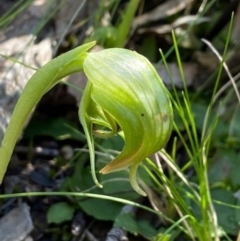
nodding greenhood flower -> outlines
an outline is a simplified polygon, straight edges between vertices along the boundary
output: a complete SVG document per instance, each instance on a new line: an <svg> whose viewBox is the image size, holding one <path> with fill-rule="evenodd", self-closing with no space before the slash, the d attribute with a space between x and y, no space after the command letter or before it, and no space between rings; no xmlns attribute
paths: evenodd
<svg viewBox="0 0 240 241"><path fill-rule="evenodd" d="M88 82L81 101L79 116L87 138L90 151L91 159L92 172L95 173L94 160L94 152L93 133L98 136L107 138L117 134L121 135L125 142L122 152L112 161L103 168L100 173L105 174L124 169L130 166L130 181L133 188L140 194L145 195L144 191L138 186L136 175L138 166L145 158L161 149L166 143L172 130L173 116L172 108L168 92L158 74L150 62L144 57L132 51L124 49L113 48L104 50L96 53L90 53L86 58L83 64L83 70L88 78ZM95 175L94 179L97 184Z"/></svg>
<svg viewBox="0 0 240 241"><path fill-rule="evenodd" d="M140 194L145 195L143 191L138 185L136 175L138 167L142 160L161 149L167 141L171 133L173 118L172 108L168 93L155 69L147 59L133 51L122 49L109 49L101 51L97 53L88 53L87 51L95 45L95 41L83 45L60 56L52 60L36 72L30 79L24 89L16 105L0 147L0 182L1 184L16 142L23 128L25 122L34 107L45 93L48 91L62 78L75 72L84 71L88 78L88 82L84 92L80 106L79 115L85 132L89 147L92 173L95 183L100 186L97 180L95 172L94 147L93 133L100 137L107 138L117 134L123 137L125 145L121 153L111 162L103 168L100 172L104 174L120 170L130 166L130 181L134 189Z"/></svg>

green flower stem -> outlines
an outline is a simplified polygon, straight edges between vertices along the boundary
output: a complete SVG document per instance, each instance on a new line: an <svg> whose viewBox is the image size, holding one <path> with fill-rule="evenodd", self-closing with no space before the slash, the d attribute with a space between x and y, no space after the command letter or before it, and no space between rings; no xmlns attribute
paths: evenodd
<svg viewBox="0 0 240 241"><path fill-rule="evenodd" d="M83 67L83 62L87 55L86 51L95 45L95 41L90 43L86 44L79 47L54 59L38 70L30 79L26 85L16 105L2 142L0 150L0 182L1 184L14 148L16 142L20 135L26 121L31 112L34 107L39 101L44 94L48 91L60 80L64 77L76 72L82 71Z"/></svg>
<svg viewBox="0 0 240 241"><path fill-rule="evenodd" d="M174 223L174 221L166 216L161 212L159 211L155 211L155 210L148 207L135 202L120 198L99 194L90 193L78 192L31 192L27 193L22 193L8 194L0 195L0 199L12 198L21 197L27 197L32 196L30 197L37 196L60 196L73 197L77 197L82 198L80 197L89 198L95 198L99 199L108 200L121 203L124 204L131 205L157 215L171 223Z"/></svg>

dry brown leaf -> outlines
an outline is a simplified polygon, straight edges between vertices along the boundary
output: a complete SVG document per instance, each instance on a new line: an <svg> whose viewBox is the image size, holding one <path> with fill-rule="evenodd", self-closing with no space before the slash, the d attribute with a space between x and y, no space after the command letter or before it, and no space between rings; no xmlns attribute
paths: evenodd
<svg viewBox="0 0 240 241"><path fill-rule="evenodd" d="M194 23L195 25L210 21L210 18L206 17L199 17L196 15L187 15L189 16L184 16L179 18L174 22L171 24L165 24L158 26L150 27L146 28L142 28L138 30L138 33L142 33L151 32L161 35L168 34L174 29L185 25L189 25Z"/></svg>
<svg viewBox="0 0 240 241"><path fill-rule="evenodd" d="M164 19L177 13L186 8L189 4L193 2L195 0L169 0L155 8L151 11L140 16L136 17L133 23L134 28L146 24L150 22L157 21L163 19Z"/></svg>

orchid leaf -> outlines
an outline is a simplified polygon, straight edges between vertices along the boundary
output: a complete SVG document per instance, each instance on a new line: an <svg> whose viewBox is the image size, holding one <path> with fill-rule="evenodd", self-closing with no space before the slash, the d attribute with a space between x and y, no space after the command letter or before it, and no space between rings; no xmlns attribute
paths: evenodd
<svg viewBox="0 0 240 241"><path fill-rule="evenodd" d="M96 180L95 169L93 132L101 137L103 132L108 133L107 137L119 134L124 138L125 144L121 153L111 162L103 168L100 172L105 174L123 169L131 166L130 177L130 181L134 189L142 195L145 195L144 191L140 188L137 182L137 167L145 158L161 149L166 143L170 135L172 129L173 115L169 94L158 74L150 62L144 57L132 51L124 49L114 48L101 51L97 53L90 53L86 58L83 64L83 69L89 80L85 95L81 103L79 114L81 122L85 131L89 147L92 170L95 182L99 185ZM98 111L93 114L92 110L94 102Z"/></svg>
<svg viewBox="0 0 240 241"><path fill-rule="evenodd" d="M58 57L54 59L38 70L30 79L26 85L14 109L10 122L8 126L1 144L0 153L0 183L1 183L13 151L13 149L26 121L35 105L36 105L44 94L48 91L62 78L75 72L82 71L83 67L83 62L87 55L88 50L95 45L95 42L92 42L81 46Z"/></svg>

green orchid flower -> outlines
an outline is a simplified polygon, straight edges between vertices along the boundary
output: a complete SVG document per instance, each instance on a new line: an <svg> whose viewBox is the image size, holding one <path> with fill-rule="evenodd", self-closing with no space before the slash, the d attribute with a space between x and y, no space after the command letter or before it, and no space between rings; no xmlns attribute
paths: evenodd
<svg viewBox="0 0 240 241"><path fill-rule="evenodd" d="M150 62L144 57L132 51L124 49L113 48L101 51L97 53L90 53L86 58L83 64L83 68L84 72L88 78L88 83L81 102L79 116L87 138L91 156L91 160L92 172L95 173L94 160L94 150L93 133L100 137L110 137L117 134L121 135L125 142L122 152L111 162L102 169L100 173L105 174L124 169L131 166L130 173L130 181L134 190L143 195L145 194L138 185L136 175L138 166L145 158L161 149L166 143L170 135L172 129L173 117L171 102L169 98L169 94L158 74ZM96 183L96 178L94 177Z"/></svg>
<svg viewBox="0 0 240 241"><path fill-rule="evenodd" d="M139 186L137 182L137 169L139 165L145 158L161 149L166 143L171 133L173 120L173 114L169 94L158 74L150 62L144 57L130 50L114 48L105 50L95 53L90 53L86 52L96 43L92 42L81 46L51 61L36 72L29 81L22 93L15 108L10 122L5 134L0 150L0 182L1 182L12 154L16 142L31 111L45 93L49 90L62 78L75 72L83 71L89 79L81 101L79 111L79 117L85 133L89 147L92 175L96 185L101 186L97 179L95 171L94 146L94 142L93 135L104 138L108 138L114 135L119 135L124 139L125 143L123 150L116 158L103 168L100 172L104 174L124 169L130 166L130 181L133 188L142 195L146 194Z"/></svg>

